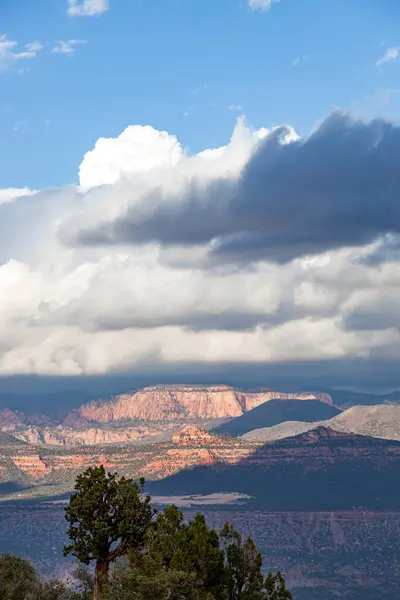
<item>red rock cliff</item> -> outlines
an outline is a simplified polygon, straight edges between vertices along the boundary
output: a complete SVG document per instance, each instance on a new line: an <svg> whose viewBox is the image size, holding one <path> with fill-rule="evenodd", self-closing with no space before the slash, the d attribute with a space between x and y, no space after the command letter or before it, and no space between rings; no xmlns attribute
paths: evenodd
<svg viewBox="0 0 400 600"><path fill-rule="evenodd" d="M133 393L120 395L108 402L99 403L93 402L82 406L75 414L77 419L82 419L87 421L112 422L123 420L146 420L153 421L157 420L230 418L240 416L245 412L273 398L288 399L318 399L332 404L331 396L321 393L287 393L268 390L247 393L228 386L156 386L146 388ZM68 415L67 420L71 423L72 416Z"/></svg>

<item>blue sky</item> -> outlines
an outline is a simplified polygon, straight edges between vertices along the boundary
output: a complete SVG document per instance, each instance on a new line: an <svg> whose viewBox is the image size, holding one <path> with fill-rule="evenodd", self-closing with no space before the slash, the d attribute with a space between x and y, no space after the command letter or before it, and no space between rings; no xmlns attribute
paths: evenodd
<svg viewBox="0 0 400 600"><path fill-rule="evenodd" d="M289 123L301 134L307 133L337 105L367 118L380 114L397 119L400 105L400 60L394 59L399 41L400 6L396 0L279 0L266 11L250 7L246 0L109 0L109 9L95 16L67 16L67 0L2 0L0 7L0 35L17 44L12 51L26 52L26 45L36 41L44 46L33 57L0 63L0 161L0 188L21 187L39 188L76 182L81 159L100 136L116 137L130 124L150 125L177 135L182 144L192 152L222 145L228 141L238 114L245 114L250 125L257 127ZM378 66L377 61L393 49L391 59ZM68 45L69 40L80 40L86 43Z"/></svg>

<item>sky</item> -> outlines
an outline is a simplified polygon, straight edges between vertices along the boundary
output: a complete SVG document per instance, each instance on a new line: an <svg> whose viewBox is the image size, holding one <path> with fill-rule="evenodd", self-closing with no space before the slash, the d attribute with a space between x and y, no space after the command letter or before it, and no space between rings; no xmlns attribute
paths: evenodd
<svg viewBox="0 0 400 600"><path fill-rule="evenodd" d="M400 207L399 202L400 6L393 0L121 0L2 0L0 10L0 376L31 375L58 377L152 372L172 374L211 373L218 380L227 372L292 374L298 371L311 382L318 371L332 383L358 386L367 373L370 386L400 387L397 365L400 348Z"/></svg>

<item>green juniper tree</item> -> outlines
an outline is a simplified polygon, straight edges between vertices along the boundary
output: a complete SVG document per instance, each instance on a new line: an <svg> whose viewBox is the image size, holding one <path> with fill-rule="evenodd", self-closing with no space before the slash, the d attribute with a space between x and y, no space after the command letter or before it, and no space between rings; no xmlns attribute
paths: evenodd
<svg viewBox="0 0 400 600"><path fill-rule="evenodd" d="M146 565L132 567L127 561L123 565L118 565L111 575L109 584L105 596L105 600L214 600L213 596L208 595L202 590L197 577L196 573L187 573L170 569L155 569L153 564L151 569Z"/></svg>
<svg viewBox="0 0 400 600"><path fill-rule="evenodd" d="M39 579L34 568L30 562L19 557L9 554L4 554L0 556L0 598L3 600L20 600L25 598L39 585Z"/></svg>
<svg viewBox="0 0 400 600"><path fill-rule="evenodd" d="M65 516L69 524L67 533L72 543L64 547L64 556L71 554L85 564L96 561L93 600L99 600L107 582L110 564L118 558L127 554L129 550L139 549L143 546L146 533L150 526L154 513L150 505L150 497L144 495L144 479L138 484L124 477L119 478L118 473L106 473L104 466L89 469L77 477L74 493L70 497Z"/></svg>
<svg viewBox="0 0 400 600"><path fill-rule="evenodd" d="M160 513L146 536L147 553L144 560L147 564L152 562L165 569L195 575L198 582L199 589L205 595L209 594L217 600L224 598L223 590L224 582L224 559L217 531L208 527L204 516L200 512L188 523L184 523L182 512L175 506L170 506Z"/></svg>
<svg viewBox="0 0 400 600"><path fill-rule="evenodd" d="M3 554L0 558L0 600L85 600L85 597L76 592L70 590L64 582L55 580L42 580L37 574L35 569L30 562L12 554Z"/></svg>
<svg viewBox="0 0 400 600"><path fill-rule="evenodd" d="M225 557L226 596L227 600L264 600L265 596L264 587L264 580L262 572L262 558L253 541L248 537L244 542L241 536L234 527L227 522L224 526L220 534L221 541L224 549Z"/></svg>
<svg viewBox="0 0 400 600"><path fill-rule="evenodd" d="M199 513L187 523L182 512L175 506L167 507L154 518L156 512L151 508L150 497L144 494L144 479L137 483L113 473L107 473L102 466L89 469L78 477L65 515L69 525L68 533L71 543L63 549L65 555L72 554L85 564L96 561L93 591L93 600L200 600L293 600L281 574L269 574L265 580L262 574L262 558L251 538L244 540L232 525L226 523L219 535L215 529L208 528L204 514ZM85 574L86 588L83 598L90 594L91 583ZM109 579L109 568L116 560L116 564ZM53 596L46 595L42 600L53 600Z"/></svg>
<svg viewBox="0 0 400 600"><path fill-rule="evenodd" d="M266 600L293 600L292 594L287 590L285 581L281 573L279 572L274 575L271 573L268 574L265 580Z"/></svg>

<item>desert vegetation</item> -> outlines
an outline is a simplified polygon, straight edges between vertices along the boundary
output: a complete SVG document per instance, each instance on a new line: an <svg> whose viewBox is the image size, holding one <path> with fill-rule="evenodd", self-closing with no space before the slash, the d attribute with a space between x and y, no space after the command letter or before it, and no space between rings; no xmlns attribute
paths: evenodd
<svg viewBox="0 0 400 600"><path fill-rule="evenodd" d="M0 558L0 599L8 600L292 600L291 594L287 589L281 573L263 575L261 556L251 538L243 539L233 525L227 522L220 531L208 527L204 514L198 513L186 523L182 512L175 506L168 506L158 513L151 505L151 499L144 491L144 479L137 482L114 473L109 473L102 466L89 469L77 477L75 488L65 512L68 528L69 543L65 545L64 556L74 556L79 565L72 578L65 580L45 580L39 577L31 563L11 554L3 554Z"/></svg>

